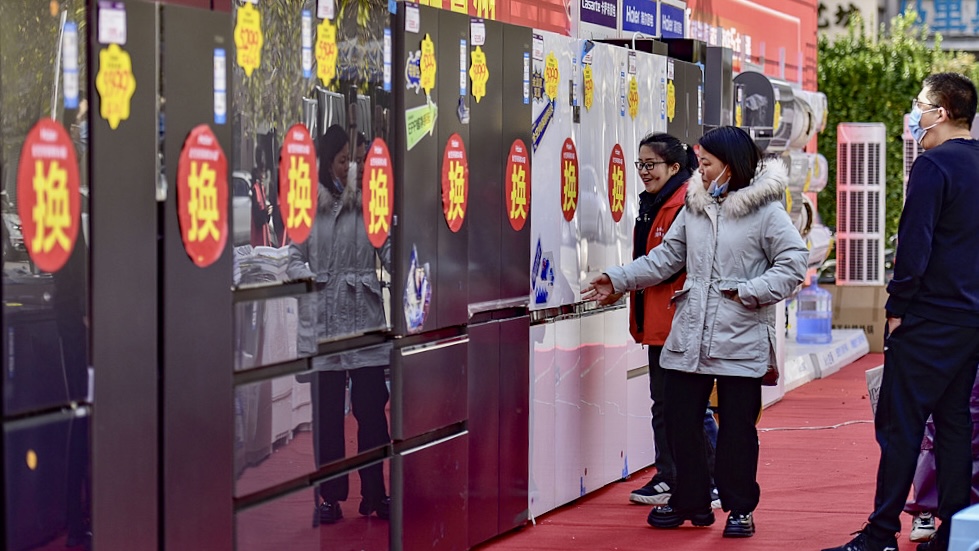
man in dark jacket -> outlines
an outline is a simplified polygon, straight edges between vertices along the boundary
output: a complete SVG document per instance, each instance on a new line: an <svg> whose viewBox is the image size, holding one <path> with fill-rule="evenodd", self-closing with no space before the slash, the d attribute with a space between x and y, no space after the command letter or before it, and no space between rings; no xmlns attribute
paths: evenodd
<svg viewBox="0 0 979 551"><path fill-rule="evenodd" d="M970 128L978 106L975 84L960 74L943 73L928 76L912 105L908 129L925 152L915 161L910 174L906 202L900 221L894 276L888 287L885 365L875 423L877 441L881 448L874 508L868 523L851 542L827 551L897 551L896 533L901 530L900 515L910 489L927 417L932 414L936 427L936 455L938 459L939 518L943 521L933 539L918 546L919 551L947 550L952 515L969 505L972 460L969 400L979 361L979 219L976 215L976 176L979 172L979 142L970 138Z"/></svg>

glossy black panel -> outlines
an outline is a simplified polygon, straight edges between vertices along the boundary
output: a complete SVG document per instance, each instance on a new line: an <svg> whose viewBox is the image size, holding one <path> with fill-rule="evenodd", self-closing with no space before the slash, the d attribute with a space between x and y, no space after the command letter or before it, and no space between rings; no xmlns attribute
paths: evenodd
<svg viewBox="0 0 979 551"><path fill-rule="evenodd" d="M500 162L504 164L512 143L519 138L527 148L533 147L530 129L532 110L529 87L526 91L528 99L525 103L524 59L526 54L529 63L532 44L532 31L528 28L504 24L504 42L502 74L503 100L504 106L502 139L504 156ZM505 213L501 220L502 229L501 246L501 298L523 300L528 298L530 290L529 268L530 264L530 215L528 206L527 220L519 231L514 229ZM531 180L530 193L532 197L534 184ZM531 171L529 167L526 175L529 179Z"/></svg>
<svg viewBox="0 0 979 551"><path fill-rule="evenodd" d="M229 61L224 82L230 82L231 59L235 59L230 20L227 14L173 6L161 7L162 48L162 92L165 99L165 150L166 173L172 185L163 208L162 304L163 310L163 389L162 398L163 540L165 549L230 549L233 524L232 503L233 479L232 352L232 297L228 286L232 267L231 241L227 241L219 258L207 267L197 267L184 249L177 218L176 179L179 155L190 130L201 124L209 125L226 155L231 151L231 124L215 124L213 79L215 48L224 48Z"/></svg>
<svg viewBox="0 0 979 551"><path fill-rule="evenodd" d="M687 142L687 128L688 122L686 98L687 89L686 72L683 68L684 62L669 57L667 64L667 132L683 142ZM669 107L670 86L671 82L675 104L672 120L670 116Z"/></svg>
<svg viewBox="0 0 979 551"><path fill-rule="evenodd" d="M454 550L467 548L467 478L468 433L462 433L420 448L396 455L392 463L392 483L397 497L394 505L393 540L400 543L399 549L410 550Z"/></svg>
<svg viewBox="0 0 979 551"><path fill-rule="evenodd" d="M467 380L468 338L460 338L434 342L395 350L393 354L392 372L391 431L394 440L403 440L465 420L468 412L467 399Z"/></svg>
<svg viewBox="0 0 979 551"><path fill-rule="evenodd" d="M469 56L470 20L468 15L443 10L439 15L439 39L436 44L436 53L440 66L437 75L438 102L440 115L437 121L440 201L440 205L445 203L446 182L445 178L444 151L451 135L458 134L464 143L468 162L482 153L471 146L469 136L469 124L464 124L459 112L461 102L467 107L472 103L470 98L460 96L460 70L469 71ZM437 323L433 328L441 328L465 324L468 319L468 232L473 231L472 221L467 218L472 209L480 207L470 199L466 208L466 217L457 231L452 231L444 216L438 226L438 261L439 267L434 292ZM473 168L469 166L470 196L473 183Z"/></svg>
<svg viewBox="0 0 979 551"><path fill-rule="evenodd" d="M72 547L91 541L89 529L91 485L89 465L89 410L81 409L76 412L68 411L4 424L4 486L6 515L4 525L6 549L24 550Z"/></svg>
<svg viewBox="0 0 979 551"><path fill-rule="evenodd" d="M406 63L420 56L421 44L426 35L437 45L439 38L438 20L443 11L421 5L419 9L419 33L405 30L405 10L399 9L393 30L394 44L394 88L399 91L395 95L393 134L391 151L396 166L395 210L397 219L394 234L394 267L392 287L392 316L394 332L401 335L429 330L438 327L435 288L439 270L438 239L440 228L445 225L441 204L441 176L439 170L443 144L435 127L429 132L412 130L411 135L418 142L409 141L408 119L417 123L428 105L437 104L439 120L452 115L452 107L438 104L438 86L432 89L430 102L425 92L416 86L411 88L405 76ZM442 67L437 74L447 69Z"/></svg>
<svg viewBox="0 0 979 551"><path fill-rule="evenodd" d="M688 118L687 127L687 143L696 143L703 134L704 114L703 110L704 92L704 73L698 65L684 63L683 66L687 97L686 103L687 107L686 114Z"/></svg>
<svg viewBox="0 0 979 551"><path fill-rule="evenodd" d="M501 347L499 321L469 326L469 378L468 389L469 469L468 542L471 547L498 535L500 486L501 481L500 462L501 449L500 430L501 404L500 365ZM507 454L512 451L507 443Z"/></svg>
<svg viewBox="0 0 979 551"><path fill-rule="evenodd" d="M349 370L320 371L287 376L240 386L235 389L235 496L244 496L313 473L320 467L386 446L390 441L387 412L388 396L387 371L383 365ZM380 493L386 495L386 486L376 478L370 480ZM332 356L339 359L358 352L347 352Z"/></svg>
<svg viewBox="0 0 979 551"><path fill-rule="evenodd" d="M524 316L500 322L500 347L499 462L499 520L498 533L503 533L524 523L528 517L529 461L530 393L531 383L529 363L530 345L529 317Z"/></svg>
<svg viewBox="0 0 979 551"><path fill-rule="evenodd" d="M469 203L471 207L466 215L469 229L469 305L477 305L478 309L489 309L493 306L486 304L500 299L501 257L501 232L507 217L505 212L503 175L509 143L504 145L503 126L503 25L493 21L485 21L486 40L479 48L484 53L489 76L483 96L477 101L473 94L476 84L470 81L471 90L468 99L471 114L469 151L470 155L470 180ZM470 51L475 51L477 45L471 44Z"/></svg>
<svg viewBox="0 0 979 551"><path fill-rule="evenodd" d="M92 240L96 245L92 251L92 352L99 420L93 429L94 448L93 479L98 491L93 493L95 545L100 548L147 548L158 544L158 386L159 376L157 288L159 284L157 184L159 180L158 57L158 9L152 4L134 1L124 3L128 30L125 48L130 57L136 88L131 101L129 117L114 129L100 116L101 100L99 93L91 93L91 164L92 186ZM94 75L100 70L100 52L107 46L93 42L91 56ZM119 277L122 266L126 277ZM133 494L144 497L133 501Z"/></svg>
<svg viewBox="0 0 979 551"><path fill-rule="evenodd" d="M365 516L359 512L363 505L360 479L355 473L349 473L323 481L324 485L336 484L343 479L349 479L348 497L338 503L344 517L333 523L313 525L315 493L308 489L292 493L261 505L238 512L235 516L235 548L239 551L261 551L272 550L309 551L358 550L384 551L391 548L390 521L379 517L377 511L368 506L363 511L371 513ZM389 461L383 461L369 467L383 472L385 479L389 478L390 468Z"/></svg>

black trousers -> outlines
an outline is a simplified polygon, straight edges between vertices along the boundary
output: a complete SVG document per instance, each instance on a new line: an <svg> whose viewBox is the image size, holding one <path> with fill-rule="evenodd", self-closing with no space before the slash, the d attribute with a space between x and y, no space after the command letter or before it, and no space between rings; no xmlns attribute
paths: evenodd
<svg viewBox="0 0 979 551"><path fill-rule="evenodd" d="M676 510L701 512L710 508L710 471L703 438L688 436L703 433L704 410L716 378L717 385L719 422L714 477L724 510L745 513L754 511L759 501L760 489L756 480L759 446L755 422L761 406L761 378L705 375L666 370L666 419L668 435L676 464L676 487L668 504Z"/></svg>
<svg viewBox="0 0 979 551"><path fill-rule="evenodd" d="M669 443L665 416L666 376L666 370L660 366L660 357L663 346L648 345L648 356L650 396L652 400L651 412L652 416L651 421L656 452L655 463L657 471L656 478L662 479L672 486L676 484L675 462L672 450ZM703 428L709 471L713 477L716 444L715 439L708 431L716 433L716 427L713 418L706 410L706 401L703 416Z"/></svg>
<svg viewBox="0 0 979 551"><path fill-rule="evenodd" d="M345 371L322 371L314 374L314 384L312 390L314 447L318 467L345 457L344 415L346 380L349 375L351 383L351 408L358 425L358 453L380 447L390 442L387 419L385 409L389 396L385 380L385 366L374 366ZM362 497L373 500L386 496L382 464L378 463L359 470ZM345 474L327 480L319 485L319 493L323 500L331 502L347 500L349 490L349 476Z"/></svg>
<svg viewBox="0 0 979 551"><path fill-rule="evenodd" d="M935 450L939 501L938 516L948 525L952 515L970 504L972 458L971 449L972 424L969 407L970 397L979 361L979 328L959 327L936 322L908 314L894 333L886 337L884 370L875 422L876 438L881 449L877 478L874 511L869 518L871 534L879 538L890 537L901 530L900 517L912 483L927 418L931 414L935 424Z"/></svg>
<svg viewBox="0 0 979 551"><path fill-rule="evenodd" d="M665 370L660 365L660 355L662 351L662 346L649 346L648 350L650 394L652 401L651 411L652 417L651 421L655 447L655 463L657 471L656 477L661 478L674 487L676 482L675 464L672 451L668 441L665 414Z"/></svg>

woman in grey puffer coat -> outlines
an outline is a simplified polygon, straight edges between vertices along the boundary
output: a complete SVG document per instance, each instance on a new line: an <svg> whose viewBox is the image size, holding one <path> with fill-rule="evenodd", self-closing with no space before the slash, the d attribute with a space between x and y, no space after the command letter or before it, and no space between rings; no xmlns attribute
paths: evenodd
<svg viewBox="0 0 979 551"><path fill-rule="evenodd" d="M761 406L761 378L775 361L775 310L777 303L790 295L804 279L810 253L782 204L788 174L780 160L761 160L761 154L746 132L736 127L723 127L708 132L700 139L700 172L689 183L685 207L659 246L626 266L609 268L585 289L584 299L600 299L614 292L645 288L665 280L684 267L688 275L684 288L673 297L677 309L660 360L665 371L667 433L673 436L699 433L704 408L716 379L720 420L716 452L715 480L724 510L731 512L724 530L724 537L748 537L754 534L753 510L757 507L760 491L757 481L758 442L755 421ZM647 520L655 528L674 528L688 520L700 527L715 522L710 506L710 480L702 438L678 438L673 441L678 483L668 505L653 508Z"/></svg>
<svg viewBox="0 0 979 551"><path fill-rule="evenodd" d="M317 292L300 300L299 351L306 356L316 354L319 342L386 328L380 281L377 274L377 257L389 268L390 256L389 240L381 249L375 249L368 238L364 224L356 169L351 170L348 134L338 125L332 125L317 141L319 187L315 222L309 237L304 243L291 245L288 275L294 279L313 279ZM358 424L358 452L385 446L390 440L385 409L389 396L385 379L385 369L390 360L391 344L386 344L313 358L314 373L312 379L314 453L317 467L345 457L344 441L345 392L348 375L351 382L351 407ZM360 470L362 501L358 511L363 515L374 513L385 520L389 515L389 499L386 494L382 466L378 464ZM342 518L339 502L348 499L348 478L344 475L319 484L321 503L317 503L313 524L333 524Z"/></svg>

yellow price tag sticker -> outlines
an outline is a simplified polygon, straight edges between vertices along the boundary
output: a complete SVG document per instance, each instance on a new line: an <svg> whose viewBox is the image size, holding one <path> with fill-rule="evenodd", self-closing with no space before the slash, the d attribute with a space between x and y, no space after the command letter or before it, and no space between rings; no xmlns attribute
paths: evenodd
<svg viewBox="0 0 979 551"><path fill-rule="evenodd" d="M594 100L594 86L593 73L591 65L585 65L583 72L584 104L585 108L590 111Z"/></svg>
<svg viewBox="0 0 979 551"><path fill-rule="evenodd" d="M99 58L99 68L95 84L100 96L100 116L109 123L111 129L116 129L122 120L127 120L130 115L131 100L136 88L136 82L133 74L130 55L116 44L112 44L100 51Z"/></svg>
<svg viewBox="0 0 979 551"><path fill-rule="evenodd" d="M437 63L434 48L434 43L431 38L427 33L421 43L421 57L420 61L421 79L421 88L428 94L435 87L437 67Z"/></svg>
<svg viewBox="0 0 979 551"><path fill-rule="evenodd" d="M560 72L557 58L551 51L546 55L544 74L545 88L545 92L551 101L556 100L557 96L560 79Z"/></svg>
<svg viewBox="0 0 979 551"><path fill-rule="evenodd" d="M337 56L336 28L329 19L325 19L317 27L317 38L315 48L315 52L317 63L317 75L322 81L324 86L329 86L336 75Z"/></svg>
<svg viewBox="0 0 979 551"><path fill-rule="evenodd" d="M773 132L777 131L780 127L781 121L781 102L775 102L773 121Z"/></svg>
<svg viewBox="0 0 979 551"><path fill-rule="evenodd" d="M469 73L472 83L472 94L478 104L486 94L486 90L489 74L485 53L480 46L477 46L471 57L472 61Z"/></svg>
<svg viewBox="0 0 979 551"><path fill-rule="evenodd" d="M252 72L260 67L261 61L261 53L264 41L261 25L261 14L251 3L246 2L244 6L237 10L236 24L234 32L234 38L237 54L237 63L244 70L247 77L251 76Z"/></svg>
<svg viewBox="0 0 979 551"><path fill-rule="evenodd" d="M667 116L669 123L674 120L676 112L676 89L673 81L671 79L667 84Z"/></svg>
<svg viewBox="0 0 979 551"><path fill-rule="evenodd" d="M631 119L635 119L638 113L639 103L640 100L638 90L638 84L635 76L632 76L629 81L628 100L628 108Z"/></svg>

